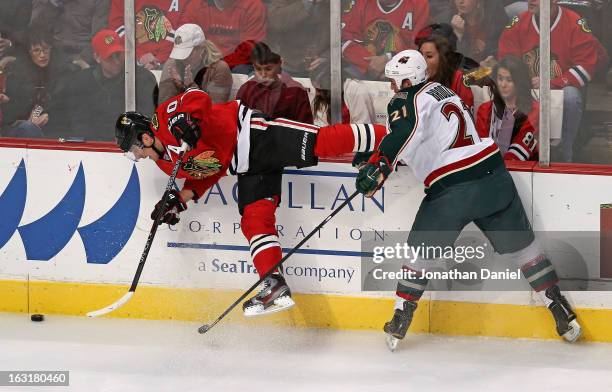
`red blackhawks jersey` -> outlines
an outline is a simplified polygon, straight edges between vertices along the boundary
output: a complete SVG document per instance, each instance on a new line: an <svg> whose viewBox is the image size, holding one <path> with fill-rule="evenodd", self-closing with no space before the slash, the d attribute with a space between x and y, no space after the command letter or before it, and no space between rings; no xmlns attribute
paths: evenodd
<svg viewBox="0 0 612 392"><path fill-rule="evenodd" d="M237 0L222 10L217 9L213 1L192 1L188 13L198 25L202 27L206 38L214 43L224 56L224 60L231 68L241 64L250 64L250 57L252 49L255 43L264 40L267 31L266 8L261 0Z"/></svg>
<svg viewBox="0 0 612 392"><path fill-rule="evenodd" d="M167 60L173 47L174 37L174 31L182 24L181 20L185 14L187 4L192 0L135 0L136 26L136 53L137 59L147 53L151 53L162 63ZM125 35L124 16L124 0L112 0L109 16L108 27L115 30L121 38Z"/></svg>
<svg viewBox="0 0 612 392"><path fill-rule="evenodd" d="M558 7L559 11L551 27L551 88L560 88L568 86L583 87L593 78L597 65L604 60L607 55L599 42L592 34L585 20L569 9L562 7ZM514 55L522 58L530 68L531 77L539 76L539 29L535 15L525 12L512 20L500 37L499 44L498 57L501 59L508 55Z"/></svg>
<svg viewBox="0 0 612 392"><path fill-rule="evenodd" d="M531 111L526 118L520 119L515 119L515 121L508 151L503 154L505 159L527 161L536 159L538 152L537 129L539 118L539 104L534 100ZM476 126L478 133L481 138L492 138L495 140L500 128L500 124L501 120L494 114L495 108L493 101L489 101L482 104L478 109L476 121Z"/></svg>
<svg viewBox="0 0 612 392"><path fill-rule="evenodd" d="M168 125L175 114L181 113L189 113L192 119L197 119L202 130L202 134L195 148L185 153L184 161L176 177L186 179L184 189L193 190L197 199L221 178L225 176L232 159L237 143L237 133L240 109L248 110L237 101L213 105L209 96L201 90L193 89L170 99L159 105L153 118L152 125L156 137L160 139L166 147L166 155L155 162L166 174L171 174L174 164L178 156L170 147L180 145L170 131Z"/></svg>
<svg viewBox="0 0 612 392"><path fill-rule="evenodd" d="M400 0L396 6L387 11L382 8L378 0L351 0L343 11L342 22L342 52L345 59L358 68L360 72L365 73L369 62L366 57L381 55L388 53L394 54L402 50L415 48L414 39L416 33L427 25L429 18L429 4L427 0Z"/></svg>
<svg viewBox="0 0 612 392"><path fill-rule="evenodd" d="M464 75L460 70L456 70L453 77L453 81L450 87L451 90L456 93L467 106L472 114L474 110L474 98L473 93L471 89L467 84Z"/></svg>

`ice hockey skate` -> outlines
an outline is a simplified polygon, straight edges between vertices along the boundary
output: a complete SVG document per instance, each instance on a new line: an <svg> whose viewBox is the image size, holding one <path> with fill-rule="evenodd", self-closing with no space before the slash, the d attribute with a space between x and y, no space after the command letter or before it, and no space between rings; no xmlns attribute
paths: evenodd
<svg viewBox="0 0 612 392"><path fill-rule="evenodd" d="M244 316L250 317L270 314L291 308L295 304L291 297L291 292L282 275L276 273L271 275L264 280L262 289L258 294L247 301L243 305Z"/></svg>
<svg viewBox="0 0 612 392"><path fill-rule="evenodd" d="M404 301L403 306L403 310L399 309L395 309L394 315L391 321L385 323L383 330L386 334L386 342L389 349L393 352L396 348L399 340L404 338L412 320L414 312L417 307L417 303L410 301Z"/></svg>
<svg viewBox="0 0 612 392"><path fill-rule="evenodd" d="M571 343L575 342L581 336L581 327L576 318L576 316L566 298L561 294L558 286L554 285L546 290L545 295L553 301L548 307L555 319L557 332L561 336L567 341Z"/></svg>

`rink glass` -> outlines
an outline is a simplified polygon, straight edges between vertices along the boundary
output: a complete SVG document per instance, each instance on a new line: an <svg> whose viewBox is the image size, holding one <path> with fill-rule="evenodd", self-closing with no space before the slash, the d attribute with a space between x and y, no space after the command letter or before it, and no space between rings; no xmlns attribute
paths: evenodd
<svg viewBox="0 0 612 392"><path fill-rule="evenodd" d="M283 70L304 86L311 105L316 101L318 110L312 113L317 123L340 121L340 113L328 113L325 105L341 107L342 95L331 87L331 69L341 73L341 87L348 110L343 111L345 119L349 113L351 122L365 122L386 123L385 102L392 96L387 83L377 70L378 66L360 74L345 55L347 21L360 2L344 0L340 2L341 25L330 23L334 15L329 2L302 2L301 7L310 6L308 22L300 20L301 11L277 10L269 13L265 42L283 58ZM53 86L61 76L53 76L43 95L40 88L29 97L49 115L49 122L42 126L43 137L52 140L72 141L69 148L80 149L83 142L107 142L112 146L113 124L99 117L97 109L104 105L115 105L123 110L135 109L151 115L156 91L143 87L141 79L137 78L136 89L131 89L124 83L124 89L110 91L105 101L79 107L78 102L86 102L87 94L78 90L71 98L76 106L59 104L69 99L65 93L54 94ZM610 67L603 62L580 90L579 109L572 114L582 113L572 134L571 159L560 152L560 137L554 131L551 140L539 140L539 147L550 145L550 161L609 165L611 160L612 135ZM474 59L483 66L473 79L486 75L496 60L495 37L502 23L510 24L513 17L526 11L526 2L513 2L504 9L482 6L492 2L480 1L462 2L443 0L426 1L429 11L428 22L447 23L463 35L457 45L457 51ZM559 5L580 15L586 21L580 27L590 31L606 51L612 50L612 36L609 23L605 23L612 15L611 1L582 1L558 0ZM11 17L2 19L2 39L11 38L12 23L18 23L24 30L14 32L11 47L1 53L0 66L7 90L11 93L12 62L6 56L22 57L17 49L24 49L24 39L32 29L26 27L33 12L28 7L15 11L8 2L1 2L0 12ZM415 48L414 40L401 38L393 22L383 18L375 23L360 27L366 38L365 44L374 57L407 48ZM146 13L133 9L136 21L134 39L138 47L146 41L173 42L168 32L178 29L172 16L164 19L163 12ZM61 23L49 23L55 30L52 35L61 41L53 44L52 59L68 64L68 81L83 66L97 67L96 60L81 58L75 47L61 46L65 32L58 27ZM559 123L572 121L560 106L564 100L554 91L552 97L551 126L559 127ZM144 56L140 50L134 57L138 68L149 67L155 79L160 80L163 62ZM415 11L402 17L402 26L412 30L413 38L421 27L422 15ZM250 75L248 68L245 75L234 71L230 99ZM487 88L473 87L476 106L489 98ZM153 25L170 29L164 34L156 30L147 33L147 21L152 22L156 14L161 23ZM344 37L338 47L329 45L329 37L339 30ZM9 128L14 128L14 122L5 115L0 135L6 137ZM196 18L197 9L184 9L186 22ZM333 61L329 61L337 51L342 52L340 65L332 69ZM10 104L3 99L0 109L10 114ZM110 11L101 17L106 20L105 27L116 28L107 24ZM133 102L136 107L126 107L126 91L128 102ZM534 64L534 69L540 69L536 55ZM29 132L15 135L25 139ZM69 119L74 117L79 122L75 125ZM532 94L539 99L537 88ZM94 124L103 131L94 131ZM277 2L267 2L266 8ZM8 96L15 101L22 98ZM77 118L74 111L82 112ZM381 1L391 5L394 1ZM90 50L85 43L84 52ZM19 102L26 107L29 102ZM30 119L25 113L23 120ZM126 48L128 54L133 50Z"/></svg>

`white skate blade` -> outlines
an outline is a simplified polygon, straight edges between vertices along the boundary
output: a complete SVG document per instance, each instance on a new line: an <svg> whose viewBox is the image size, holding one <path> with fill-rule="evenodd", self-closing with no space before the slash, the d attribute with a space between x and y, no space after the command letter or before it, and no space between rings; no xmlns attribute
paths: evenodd
<svg viewBox="0 0 612 392"><path fill-rule="evenodd" d="M388 334L386 334L386 342L387 346L391 352L394 352L396 349L399 341L400 340Z"/></svg>
<svg viewBox="0 0 612 392"><path fill-rule="evenodd" d="M261 305L254 306L244 309L244 317L255 317L265 315L282 311L294 307L295 303L290 296L283 296L285 297L280 297L275 300L273 305L270 306L266 309Z"/></svg>
<svg viewBox="0 0 612 392"><path fill-rule="evenodd" d="M576 319L575 319L570 322L569 321L570 330L563 334L563 338L570 343L574 343L581 335L581 327L577 321Z"/></svg>

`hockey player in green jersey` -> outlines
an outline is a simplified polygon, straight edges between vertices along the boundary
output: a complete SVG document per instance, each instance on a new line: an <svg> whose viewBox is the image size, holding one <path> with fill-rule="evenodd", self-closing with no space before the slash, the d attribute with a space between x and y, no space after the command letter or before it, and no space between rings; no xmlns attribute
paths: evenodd
<svg viewBox="0 0 612 392"><path fill-rule="evenodd" d="M582 332L575 314L557 285L559 280L553 266L543 253L535 237L511 176L505 167L501 154L492 139L479 137L469 110L455 93L436 82L428 82L426 61L418 51L406 50L395 55L386 65L385 74L391 81L395 94L388 105L388 134L382 141L377 151L366 161L356 156L354 164L360 168L356 183L357 190L370 198L380 188L400 160L410 166L416 177L424 183L426 195L421 203L408 238L408 245L416 247L420 245L439 247L453 246L462 229L472 221L484 232L498 254L506 254L518 265L531 286L540 296L554 317L558 334L570 342L577 340ZM420 298L428 282L420 270L404 275L416 277L398 281L396 305L393 318L384 325L389 347L394 350L398 340L405 336ZM411 266L404 266L404 270L411 270Z"/></svg>

